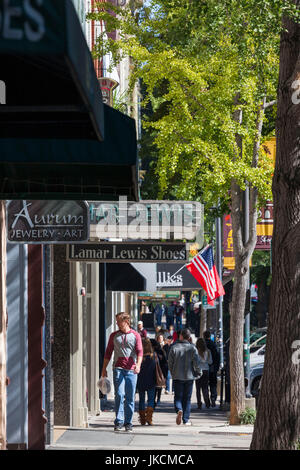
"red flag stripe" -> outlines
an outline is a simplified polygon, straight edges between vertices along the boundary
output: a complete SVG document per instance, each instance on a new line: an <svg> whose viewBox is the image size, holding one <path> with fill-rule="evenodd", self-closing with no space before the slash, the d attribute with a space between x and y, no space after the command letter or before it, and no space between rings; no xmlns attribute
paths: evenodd
<svg viewBox="0 0 300 470"><path fill-rule="evenodd" d="M209 270L209 267L205 260L204 260L200 254L199 254L193 259L199 263L203 265L205 270L208 274L208 280L209 280L212 291L214 291L216 290L216 286L213 274L213 272Z"/></svg>
<svg viewBox="0 0 300 470"><path fill-rule="evenodd" d="M201 264L200 265L198 258L197 260L193 259L192 262L196 268L200 273L204 280L205 282L206 288L211 298L214 294L212 293L214 292L212 288L211 284L209 281L208 270L205 271Z"/></svg>
<svg viewBox="0 0 300 470"><path fill-rule="evenodd" d="M194 261L201 269L203 264L204 274L205 272L204 277L205 278L210 290L210 295L213 296L216 289L214 284L212 281L212 277L207 264L199 257L199 258L197 257Z"/></svg>

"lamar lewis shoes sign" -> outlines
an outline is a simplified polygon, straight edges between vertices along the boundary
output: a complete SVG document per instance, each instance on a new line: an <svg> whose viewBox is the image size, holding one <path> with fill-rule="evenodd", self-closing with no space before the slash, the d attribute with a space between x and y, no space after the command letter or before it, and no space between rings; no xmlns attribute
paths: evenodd
<svg viewBox="0 0 300 470"><path fill-rule="evenodd" d="M96 244L72 245L68 246L67 261L108 262L140 262L157 263L155 262L184 263L187 261L188 250L185 243L147 243L143 242L139 243L133 242L107 242Z"/></svg>

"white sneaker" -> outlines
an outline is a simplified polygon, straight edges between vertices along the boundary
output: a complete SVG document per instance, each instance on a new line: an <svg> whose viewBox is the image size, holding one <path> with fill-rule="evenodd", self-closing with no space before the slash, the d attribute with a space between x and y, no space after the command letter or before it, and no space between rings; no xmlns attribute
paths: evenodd
<svg viewBox="0 0 300 470"><path fill-rule="evenodd" d="M193 424L189 421L185 423L182 424L186 426L190 426Z"/></svg>
<svg viewBox="0 0 300 470"><path fill-rule="evenodd" d="M166 390L165 389L165 394L170 394L170 392Z"/></svg>

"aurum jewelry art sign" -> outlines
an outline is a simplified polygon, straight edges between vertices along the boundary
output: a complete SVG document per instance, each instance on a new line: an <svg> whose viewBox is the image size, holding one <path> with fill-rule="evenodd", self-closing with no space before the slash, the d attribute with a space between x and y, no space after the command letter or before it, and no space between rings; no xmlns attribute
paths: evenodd
<svg viewBox="0 0 300 470"><path fill-rule="evenodd" d="M85 242L89 239L89 215L88 206L85 201L67 201L13 200L8 203L7 208L7 237L9 242L22 243L36 243L41 244Z"/></svg>

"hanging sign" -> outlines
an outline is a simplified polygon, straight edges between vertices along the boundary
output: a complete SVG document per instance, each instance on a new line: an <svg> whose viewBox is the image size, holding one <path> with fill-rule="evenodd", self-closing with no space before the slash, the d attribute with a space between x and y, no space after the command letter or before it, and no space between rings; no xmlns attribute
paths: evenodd
<svg viewBox="0 0 300 470"><path fill-rule="evenodd" d="M201 286L195 278L185 267L182 270L182 264L157 263L156 267L157 275L157 289L176 289L180 288L181 291L185 290L189 291L201 289Z"/></svg>
<svg viewBox="0 0 300 470"><path fill-rule="evenodd" d="M7 238L9 242L34 244L47 244L60 243L64 244L78 242L86 242L89 237L89 215L88 206L85 201L64 201L30 200L11 200L7 206Z"/></svg>
<svg viewBox="0 0 300 470"><path fill-rule="evenodd" d="M91 241L100 240L104 240L108 238L118 238L136 240L171 240L191 240L204 238L204 207L201 203L194 201L170 201L142 200L138 202L127 201L127 196L120 196L118 201L88 201L89 205L91 226L90 233Z"/></svg>
<svg viewBox="0 0 300 470"><path fill-rule="evenodd" d="M225 269L225 274L223 271L223 275L230 274L230 272L234 271L235 267L235 262L233 249L233 245L232 226L231 216L230 214L224 215L223 220L223 252L224 256L223 261L223 265Z"/></svg>
<svg viewBox="0 0 300 470"><path fill-rule="evenodd" d="M270 201L268 201L265 207L260 209L258 215L259 219L257 223L257 242L255 248L257 250L270 250L273 231L273 203Z"/></svg>
<svg viewBox="0 0 300 470"><path fill-rule="evenodd" d="M108 104L106 105L112 106L113 104L113 90L119 85L118 82L114 80L109 78L102 77L98 79L99 81L100 86L102 94L103 103Z"/></svg>

